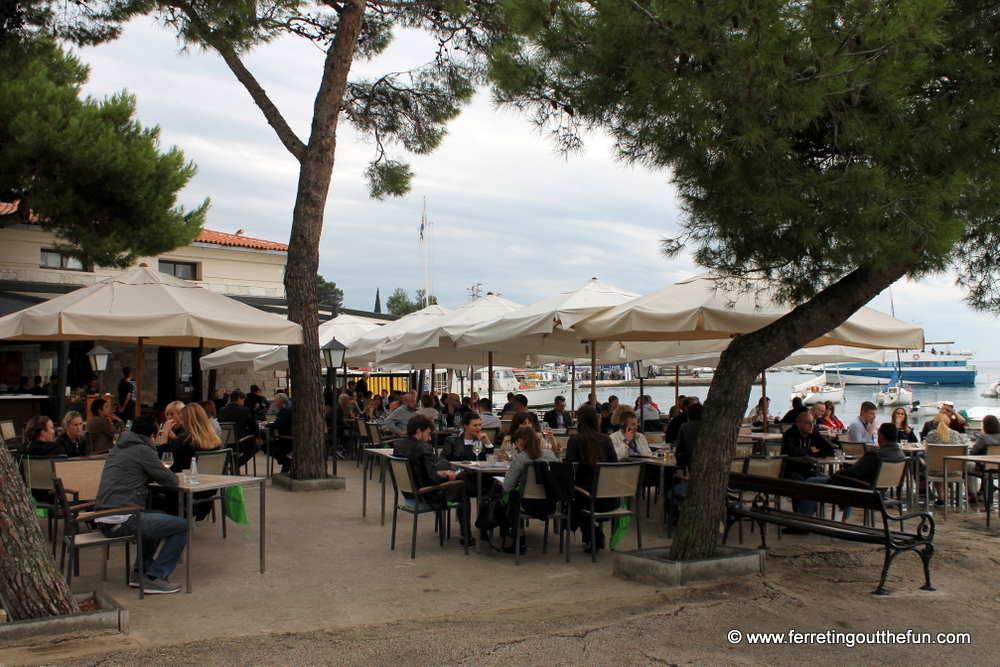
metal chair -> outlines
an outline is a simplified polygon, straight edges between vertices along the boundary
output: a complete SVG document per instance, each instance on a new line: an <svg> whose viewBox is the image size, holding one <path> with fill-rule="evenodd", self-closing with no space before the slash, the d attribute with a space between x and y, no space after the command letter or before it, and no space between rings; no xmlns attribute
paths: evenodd
<svg viewBox="0 0 1000 667"><path fill-rule="evenodd" d="M78 553L80 549L91 547L102 547L101 572L101 581L107 581L107 561L109 557L109 545L119 543L125 543L125 581L128 585L132 564L129 544L134 541L136 545L140 582L144 576L143 568L141 508L135 506L97 511L83 511L93 507L93 501L82 505L70 506L66 490L61 479L53 475L51 479L64 524L63 548L61 552L60 568L65 564L65 573L67 584L71 586L73 574L78 568ZM85 530L85 526L99 518L111 516L135 517L135 532L114 537L106 537L99 529L92 532ZM144 597L144 587L139 585L139 599ZM67 552L69 557L66 564Z"/></svg>
<svg viewBox="0 0 1000 667"><path fill-rule="evenodd" d="M9 449L13 449L15 445L19 445L23 442L23 438L16 435L16 430L12 420L0 420L0 437Z"/></svg>
<svg viewBox="0 0 1000 667"><path fill-rule="evenodd" d="M234 473L232 459L233 453L231 449L199 451L195 453L199 474L214 475L229 475ZM221 502L222 494L217 492L210 497L192 498L192 512L201 505L211 504L211 514L213 523L216 522L216 501ZM223 538L227 537L226 517L225 512L221 512L222 516L222 528Z"/></svg>
<svg viewBox="0 0 1000 667"><path fill-rule="evenodd" d="M74 497L77 502L87 502L96 500L98 490L106 459L100 458L62 459L50 459L51 469L50 474L61 479L67 494Z"/></svg>
<svg viewBox="0 0 1000 667"><path fill-rule="evenodd" d="M448 518L448 504L444 499L436 498L430 503L429 498L434 492L458 485L462 487L463 505L466 504L465 482L456 480L421 488L417 484L407 458L388 456L390 475L394 490L393 508L390 549L394 551L396 534L398 511L402 510L413 515L411 543L411 559L415 558L418 517L422 514L434 512L439 533L440 546L444 547L445 531L449 524ZM465 554L469 553L469 517L466 517L466 525L462 527L465 534ZM399 495L410 494L410 498L401 503Z"/></svg>
<svg viewBox="0 0 1000 667"><path fill-rule="evenodd" d="M547 553L547 547L550 521L557 522L559 537L559 552L562 553L565 545L566 562L570 563L570 552L568 540L563 538L568 534L572 500L572 493L569 494L569 500L561 504L557 498L550 498L545 488L539 480L539 470L543 467L564 466L568 469L567 476L572 480L573 464L549 461L536 461L524 468L519 482L520 498L516 508L513 522L515 565L520 566L520 546L523 535L523 527L524 501L547 501L556 503L556 510L542 515L530 514L545 522L542 553Z"/></svg>
<svg viewBox="0 0 1000 667"><path fill-rule="evenodd" d="M642 549L641 523L638 510L642 462L626 462L624 463L597 463L595 468L592 488L588 490L578 486L574 489L590 507L580 511L588 518L591 535L591 547L592 562L597 562L596 533L597 523L627 516L635 518L638 548ZM609 499L614 498L625 499L632 497L634 510L620 507L603 512L596 511L596 501L600 499Z"/></svg>
<svg viewBox="0 0 1000 667"><path fill-rule="evenodd" d="M887 498L883 501L886 507L896 507L901 509L901 489L908 462L904 460L896 462L890 461L880 461L876 475L871 488L880 491L884 498L888 490L896 490L896 499ZM874 526L874 514L872 510L866 509L864 515L864 525Z"/></svg>
<svg viewBox="0 0 1000 667"><path fill-rule="evenodd" d="M964 467L960 470L949 470L948 478L944 478L944 456L959 456L967 454L968 446L964 444L932 444L928 443L925 452L927 467L925 478L925 496L929 507L931 496L929 492L931 482L943 482L945 486L945 496L948 496L948 486L952 484L960 485L960 489L965 489L965 472ZM958 500L961 496L961 491L958 491Z"/></svg>
<svg viewBox="0 0 1000 667"><path fill-rule="evenodd" d="M48 502L35 499L35 504L38 509L46 510L48 538L53 543L53 556L55 556L56 538L58 523L59 506L54 495L55 491L51 480L52 472L52 460L57 459L67 460L65 456L57 457L32 457L25 455L20 458L20 467L21 473L29 492L38 491L46 492L49 497Z"/></svg>
<svg viewBox="0 0 1000 667"><path fill-rule="evenodd" d="M861 442L842 440L840 440L840 444L846 456L861 458L866 452L865 444Z"/></svg>

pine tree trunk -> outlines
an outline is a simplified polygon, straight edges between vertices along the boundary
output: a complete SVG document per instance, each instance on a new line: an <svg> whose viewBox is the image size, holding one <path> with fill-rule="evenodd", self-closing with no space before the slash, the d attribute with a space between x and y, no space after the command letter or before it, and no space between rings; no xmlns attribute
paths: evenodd
<svg viewBox="0 0 1000 667"><path fill-rule="evenodd" d="M895 266L884 272L858 269L767 327L736 338L721 357L705 402L702 423L691 459L688 494L681 510L669 557L674 560L693 560L711 557L720 535L719 526L725 517L726 485L744 409L747 404L753 381L760 373L841 324L863 306L907 272L909 266Z"/></svg>
<svg viewBox="0 0 1000 667"><path fill-rule="evenodd" d="M31 619L63 614L78 613L80 610L65 580L52 558L50 548L42 533L28 491L12 456L4 446L0 444L0 592L10 608L14 620Z"/></svg>
<svg viewBox="0 0 1000 667"><path fill-rule="evenodd" d="M319 351L316 277L319 273L319 247L327 199L334 165L337 140L337 126L347 82L364 16L364 2L352 0L343 4L336 35L327 52L322 81L315 100L310 140L300 164L300 174L291 230L285 280L289 319L303 326L303 346L289 346L289 366L295 386L293 404L293 435L294 449L291 476L295 479L320 479L326 477L325 425L323 415L321 364Z"/></svg>

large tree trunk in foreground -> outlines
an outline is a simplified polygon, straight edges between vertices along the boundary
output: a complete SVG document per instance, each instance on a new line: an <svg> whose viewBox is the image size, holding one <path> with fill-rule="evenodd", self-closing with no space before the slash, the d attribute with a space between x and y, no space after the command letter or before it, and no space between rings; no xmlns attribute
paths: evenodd
<svg viewBox="0 0 1000 667"><path fill-rule="evenodd" d="M52 558L49 546L42 534L29 493L12 456L4 446L0 444L0 591L9 606L15 620L20 620L75 613L80 611L65 580Z"/></svg>
<svg viewBox="0 0 1000 667"><path fill-rule="evenodd" d="M319 247L327 198L334 166L337 124L349 74L364 15L364 3L356 1L344 3L336 36L327 52L322 80L315 101L310 140L300 161L300 174L290 238L285 280L289 319L302 326L303 345L289 347L289 363L294 385L293 431L294 450L291 476L296 479L318 479L326 477L325 427L323 413L321 368L318 336L317 281L319 262Z"/></svg>
<svg viewBox="0 0 1000 667"><path fill-rule="evenodd" d="M719 537L719 524L725 519L726 485L740 425L754 379L763 371L841 324L878 294L904 275L909 267L898 266L881 273L859 268L767 327L735 339L721 357L707 396L696 448L692 455L688 493L681 511L669 558L675 560L691 560L711 557Z"/></svg>

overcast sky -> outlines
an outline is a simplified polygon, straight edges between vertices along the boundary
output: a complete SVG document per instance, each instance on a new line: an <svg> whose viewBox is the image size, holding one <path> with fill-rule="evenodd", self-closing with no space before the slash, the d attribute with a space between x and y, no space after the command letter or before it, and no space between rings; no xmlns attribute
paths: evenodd
<svg viewBox="0 0 1000 667"><path fill-rule="evenodd" d="M425 198L431 231L433 290L442 305L453 308L468 302L468 288L476 284L525 305L578 285L593 277L627 290L645 294L702 271L688 259L665 261L659 254L659 239L675 233L681 216L667 172L652 173L616 162L605 137L589 137L586 152L564 157L514 111L494 109L485 91L451 126L442 147L428 156L403 155L416 172L410 195L381 202L370 200L362 174L373 150L344 124L341 129L321 246L321 274L345 290L345 307L372 310L377 286L383 302L397 286L412 292L422 286L417 235ZM126 89L138 97L138 118L146 125L160 125L163 147L178 145L200 170L181 196L188 208L211 196L207 228L232 233L242 228L247 236L287 242L298 174L296 161L286 152L242 87L213 52L181 51L173 34L145 19L130 24L119 41L77 52L92 70L86 93L100 97ZM975 349L978 360L1000 359L996 319L964 307L953 276L942 275L918 284L900 282L893 288L896 316L924 327L927 341L955 340L957 349ZM249 68L305 141L323 53L308 44L290 38L256 51L246 59ZM379 63L365 66L374 72L411 68L429 57L428 45L417 35L403 35ZM889 313L888 292L869 305Z"/></svg>

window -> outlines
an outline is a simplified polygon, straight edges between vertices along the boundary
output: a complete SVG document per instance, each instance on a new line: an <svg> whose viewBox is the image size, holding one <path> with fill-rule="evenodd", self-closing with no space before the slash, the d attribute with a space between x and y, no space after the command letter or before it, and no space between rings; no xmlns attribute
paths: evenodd
<svg viewBox="0 0 1000 667"><path fill-rule="evenodd" d="M40 263L42 267L47 268L65 269L69 270L82 271L87 270L77 258L70 255L65 255L53 249L42 249L40 253Z"/></svg>
<svg viewBox="0 0 1000 667"><path fill-rule="evenodd" d="M159 270L175 277L187 280L198 280L198 264L191 262L182 262L159 260Z"/></svg>

